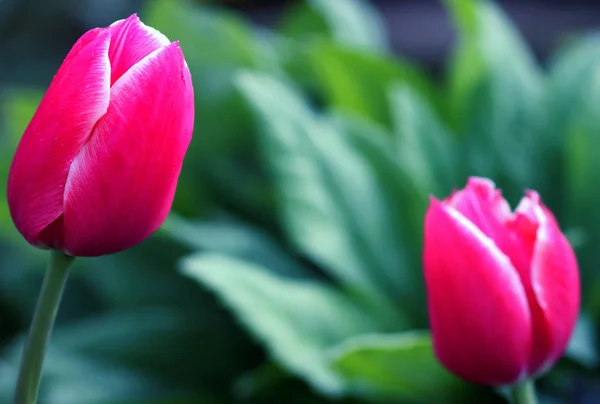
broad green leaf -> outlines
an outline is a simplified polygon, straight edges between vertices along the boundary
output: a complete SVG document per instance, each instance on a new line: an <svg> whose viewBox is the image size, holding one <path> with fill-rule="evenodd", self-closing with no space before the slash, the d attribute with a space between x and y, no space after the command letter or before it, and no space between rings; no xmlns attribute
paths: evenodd
<svg viewBox="0 0 600 404"><path fill-rule="evenodd" d="M309 385L305 383L297 377L291 374L275 364L271 361L267 361L261 366L250 371L237 380L233 389L238 402L251 403L274 404L280 404L285 395L285 404L326 404L331 403L331 397L319 394ZM351 404L345 400L335 400L341 404Z"/></svg>
<svg viewBox="0 0 600 404"><path fill-rule="evenodd" d="M551 135L555 145L563 154L565 161L554 161L560 169L565 169L563 181L567 191L564 196L569 200L565 212L566 220L578 220L573 217L582 214L587 217L591 205L595 205L594 199L600 198L600 193L595 192L596 187L589 187L595 181L593 167L589 166L596 160L591 158L595 152L588 147L594 147L595 132L600 125L595 109L599 105L595 92L599 87L600 68L600 36L590 36L574 43L561 51L554 59L551 67L546 94L546 100L548 111L548 121L547 129ZM583 209L587 199L587 209Z"/></svg>
<svg viewBox="0 0 600 404"><path fill-rule="evenodd" d="M255 35L251 28L235 14L181 0L151 0L144 11L144 17L148 24L161 31L172 40L178 40L184 53L192 75L196 96L196 121L201 122L202 136L195 137L196 153L207 155L240 142L239 138L248 126L248 114L239 97L234 90L232 79L234 73L239 69L256 65Z"/></svg>
<svg viewBox="0 0 600 404"><path fill-rule="evenodd" d="M374 51L385 51L388 46L383 21L373 6L364 0L309 0L297 3L284 17L281 29L282 33L290 37L303 40L321 36L330 38L338 43L349 47Z"/></svg>
<svg viewBox="0 0 600 404"><path fill-rule="evenodd" d="M84 284L84 289L89 291L88 301L93 297L97 299L103 307L113 309L132 309L148 305L198 305L202 299L198 294L195 286L176 274L175 261L188 251L171 240L152 236L139 245L133 248L120 253L82 260L75 260L71 280L76 280ZM132 288L133 283L136 287Z"/></svg>
<svg viewBox="0 0 600 404"><path fill-rule="evenodd" d="M63 325L57 329L53 338L53 344L65 352L69 352L93 360L100 360L127 368L151 371L162 374L164 380L178 381L185 373L184 368L191 372L197 367L185 356L191 354L190 348L195 345L194 341L201 337L203 332L199 324L192 326L193 318L190 314L173 308L162 307L133 310L113 311L104 315L90 316L85 320ZM202 356L197 350L196 359L200 360ZM196 377L191 380L199 381Z"/></svg>
<svg viewBox="0 0 600 404"><path fill-rule="evenodd" d="M47 353L44 364L44 371L39 393L39 402L51 404L94 404L131 403L132 398L139 399L157 397L168 392L167 387L158 379L149 374L137 373L110 365L101 360L94 360L61 352L51 348ZM4 403L12 402L18 366L4 362L0 362L0 401Z"/></svg>
<svg viewBox="0 0 600 404"><path fill-rule="evenodd" d="M44 372L41 383L38 402L52 404L194 404L201 403L212 404L223 403L222 399L210 393L203 393L197 384L187 392L180 388L174 388L151 372L136 372L121 366L116 366L102 359L94 359L81 355L55 348L52 343L44 363ZM0 361L0 402L7 403L12 402L16 377L18 373L17 360L13 363Z"/></svg>
<svg viewBox="0 0 600 404"><path fill-rule="evenodd" d="M408 299L412 304L410 308L415 314L424 309L423 304L424 296L419 293L423 285L420 284L422 270L420 252L422 248L423 230L423 220L426 210L429 191L417 178L405 161L395 153L393 139L389 133L379 126L368 120L355 115L336 111L324 117L338 133L344 134L348 142L359 151L374 174L381 189L385 190L382 194L394 204L398 220L398 232L395 237L402 240L402 245L395 242L387 248L399 248L398 255L410 263L404 268L404 272L414 272L399 280L399 288L403 289L402 283L406 282L411 285L413 289L412 294L408 292Z"/></svg>
<svg viewBox="0 0 600 404"><path fill-rule="evenodd" d="M571 245L574 250L577 251L584 246L587 242L588 236L585 230L580 227L574 228L570 227L572 228L567 228L563 230L565 236Z"/></svg>
<svg viewBox="0 0 600 404"><path fill-rule="evenodd" d="M539 190L543 196L553 202L553 210L558 216L560 221L569 224L578 222L577 215L586 211L580 207L570 205L579 203L574 199L587 199L589 192L594 193L594 188L590 188L583 179L588 177L590 173L582 173L581 169L585 170L585 161L570 160L567 144L572 141L571 136L581 136L581 120L595 120L593 115L586 117L582 114L582 110L591 111L585 105L589 100L589 87L593 85L600 60L600 36L595 35L572 41L553 56L544 94L545 121L543 126L545 135L544 148L547 152L544 170L540 170L546 178ZM582 232L587 235L588 231L582 227ZM575 139L575 144L580 140Z"/></svg>
<svg viewBox="0 0 600 404"><path fill-rule="evenodd" d="M406 332L398 334L378 334L359 336L346 341L329 353L332 365L348 383L348 389L357 395L373 399L392 399L401 402L427 403L431 402L458 403L467 402L470 386L448 372L435 359L429 334L422 332Z"/></svg>
<svg viewBox="0 0 600 404"><path fill-rule="evenodd" d="M239 378L237 379L233 388L237 397L244 401L249 401L254 397L262 392L267 391L272 386L285 381L287 379L291 378L290 374L280 367L271 361L267 361L260 366L244 374Z"/></svg>
<svg viewBox="0 0 600 404"><path fill-rule="evenodd" d="M394 59L388 56L370 54L355 50L344 48L327 41L318 41L306 47L302 56L306 60L308 72L304 72L315 80L315 90L325 100L326 105L355 113L375 121L387 127L391 127L392 120L389 103L388 93L391 86L395 84L402 84L412 87L435 105L439 105L440 99L436 89L422 72L406 61Z"/></svg>
<svg viewBox="0 0 600 404"><path fill-rule="evenodd" d="M275 275L259 266L233 258L216 254L195 254L183 260L181 266L184 274L214 291L226 306L230 308L252 335L262 342L275 360L291 372L302 377L325 394L337 395L342 391L343 385L337 375L329 369L324 355L325 351L351 336L383 328L375 318L345 295L330 286L312 281L287 279Z"/></svg>
<svg viewBox="0 0 600 404"><path fill-rule="evenodd" d="M406 86L393 87L390 95L394 120L395 135L397 152L398 157L418 184L427 192L442 198L449 194L453 189L462 186L464 168L455 136L445 127L433 109L418 93Z"/></svg>
<svg viewBox="0 0 600 404"><path fill-rule="evenodd" d="M515 28L507 19L503 12L492 2L485 0L444 0L455 23L460 38L453 58L450 73L450 90L452 98L452 106L457 114L460 121L467 119L470 108L469 104L474 101L470 97L483 80L510 80L515 87L523 87L516 95L522 93L527 96L525 101L539 93L542 82L539 69L535 62L533 57ZM506 63L507 59L511 61L510 65Z"/></svg>
<svg viewBox="0 0 600 404"><path fill-rule="evenodd" d="M595 306L591 309L595 313L600 312L600 306L595 298L598 288L597 263L600 258L600 254L597 247L600 242L600 221L596 218L597 208L600 201L600 193L598 186L600 165L597 156L600 151L600 119L598 112L600 105L600 98L597 93L600 89L600 36L594 35L573 42L556 55L551 66L545 100L548 113L548 121L546 129L550 135L551 146L556 150L558 157L549 161L551 179L547 194L552 195L560 210L556 209L563 226L579 229L584 238L577 251L583 281L582 286L584 306L590 302Z"/></svg>
<svg viewBox="0 0 600 404"><path fill-rule="evenodd" d="M421 276L403 247L413 241L407 237L407 217L411 224L422 219L427 200L417 192L411 193L416 188L393 160L391 136L380 130L374 130L371 125L350 124L315 115L300 96L290 87L265 75L247 73L240 76L240 87L254 111L260 124L264 155L274 178L282 220L289 237L299 250L320 264L346 287L367 297L372 301L389 300L391 309L399 300L417 310L421 305Z"/></svg>
<svg viewBox="0 0 600 404"><path fill-rule="evenodd" d="M497 179L512 196L520 195L522 188L535 186L540 181L539 164L543 161L544 151L540 146L544 139L540 132L540 120L543 79L539 68L517 32L501 11L491 2L480 0L447 0L446 3L454 17L459 33L459 41L450 72L450 105L456 125L465 135L467 151L472 173Z"/></svg>
<svg viewBox="0 0 600 404"><path fill-rule="evenodd" d="M260 228L234 220L204 221L188 220L171 213L161 227L161 231L173 238L188 246L191 250L214 252L230 255L250 261L256 264L261 265L287 276L303 277L308 275L308 271L289 255L284 252L282 247L268 234Z"/></svg>
<svg viewBox="0 0 600 404"><path fill-rule="evenodd" d="M55 330L45 367L49 372L74 373L80 371L68 362L73 358L94 362L100 362L111 368L118 368L126 372L152 375L165 385L181 389L196 387L212 388L211 383L227 381L232 370L250 364L250 359L240 357L247 354L248 345L241 336L219 325L223 320L211 321L209 311L201 312L190 307L183 309L171 307L147 307L142 309L113 311L97 315L87 315L83 320L59 323ZM21 354L23 339L19 338L10 348L6 357L15 367ZM197 364L210 364L210 366L201 366ZM198 319L202 315L209 318Z"/></svg>
<svg viewBox="0 0 600 404"><path fill-rule="evenodd" d="M563 193L560 195L565 204L564 211L565 222L571 227L581 228L585 230L586 241L578 250L580 269L583 279L584 303L591 297L591 291L597 289L591 284L598 282L597 271L597 263L600 258L600 253L597 246L600 241L600 221L595 219L600 196L596 185L600 179L600 162L597 157L600 152L600 120L597 112L600 107L600 69L596 64L592 71L591 65L587 73L582 71L578 79L579 83L573 83L580 88L580 94L570 93L577 98L572 100L572 104L578 109L571 111L565 123L565 128L563 152L565 157ZM591 57L588 63L593 63Z"/></svg>
<svg viewBox="0 0 600 404"><path fill-rule="evenodd" d="M597 332L592 320L589 316L584 314L580 316L565 352L565 356L581 364L590 368L593 368L597 366L599 362L597 346Z"/></svg>
<svg viewBox="0 0 600 404"><path fill-rule="evenodd" d="M224 200L236 202L241 194L246 201L245 207L258 210L263 209L264 197L256 194L256 187L248 187L256 183L255 173L246 166L239 168L239 161L251 159L253 151L251 133L248 129L251 125L251 117L245 104L234 87L233 78L238 69L261 66L266 45L261 43L251 26L236 14L220 9L183 0L150 0L142 12L144 21L164 33L171 41L179 40L191 72L195 94L195 131L184 166L174 206L176 210L192 214L203 213ZM219 187L226 183L228 188ZM256 200L256 205L249 205Z"/></svg>
<svg viewBox="0 0 600 404"><path fill-rule="evenodd" d="M589 87L595 79L600 61L600 35L591 35L575 41L562 49L553 57L547 82L546 97L549 123L548 128L559 141L564 141L568 136L568 131L572 121L577 118L583 105L588 101Z"/></svg>

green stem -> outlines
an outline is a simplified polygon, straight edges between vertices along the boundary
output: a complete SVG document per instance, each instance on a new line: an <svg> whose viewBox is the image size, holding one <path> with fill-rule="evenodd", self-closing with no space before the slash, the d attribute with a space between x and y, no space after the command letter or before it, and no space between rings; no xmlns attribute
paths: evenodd
<svg viewBox="0 0 600 404"><path fill-rule="evenodd" d="M513 404L537 404L537 400L534 387L533 380L527 379L510 387L513 399Z"/></svg>
<svg viewBox="0 0 600 404"><path fill-rule="evenodd" d="M43 362L48 341L51 334L54 322L68 275L68 269L74 258L55 250L51 250L51 257L38 300L27 341L23 354L15 395L14 404L32 404L36 403Z"/></svg>

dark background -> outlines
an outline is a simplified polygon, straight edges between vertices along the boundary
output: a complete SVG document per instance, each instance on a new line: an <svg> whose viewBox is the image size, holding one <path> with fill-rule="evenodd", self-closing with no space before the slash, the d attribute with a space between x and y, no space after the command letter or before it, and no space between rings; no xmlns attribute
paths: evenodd
<svg viewBox="0 0 600 404"><path fill-rule="evenodd" d="M138 10L145 0L52 0L0 0L0 85L15 84L48 85L52 73L78 37L92 27L108 25L113 21ZM371 2L379 9L385 20L393 48L397 53L424 64L437 72L452 42L452 32L449 21L439 1L426 0L408 1L379 0ZM592 30L600 26L600 3L592 0L576 0L520 1L497 1L517 26L538 57L542 58L555 48L565 35ZM262 1L244 0L204 2L224 6L242 12L257 24L268 26L276 22L281 12L294 2L269 0Z"/></svg>

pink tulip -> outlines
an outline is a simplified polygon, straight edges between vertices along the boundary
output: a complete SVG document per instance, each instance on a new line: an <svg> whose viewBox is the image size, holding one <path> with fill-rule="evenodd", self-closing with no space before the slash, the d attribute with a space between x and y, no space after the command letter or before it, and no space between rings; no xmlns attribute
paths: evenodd
<svg viewBox="0 0 600 404"><path fill-rule="evenodd" d="M514 212L490 180L479 178L470 178L466 187L441 202L432 198L425 220L424 267L428 299L428 306L435 353L440 362L453 373L472 382L494 385L511 384L540 373L547 369L562 355L575 325L578 314L580 298L578 268L574 253L552 214L541 202L537 192L528 191Z"/></svg>
<svg viewBox="0 0 600 404"><path fill-rule="evenodd" d="M14 224L28 242L37 247L57 249L74 256L96 256L121 251L142 241L160 226L170 210L183 159L191 138L194 118L193 91L189 70L177 42L171 43L163 34L143 24L135 14L106 28L91 29L79 39L66 57L26 130L15 154L8 181L8 201Z"/></svg>

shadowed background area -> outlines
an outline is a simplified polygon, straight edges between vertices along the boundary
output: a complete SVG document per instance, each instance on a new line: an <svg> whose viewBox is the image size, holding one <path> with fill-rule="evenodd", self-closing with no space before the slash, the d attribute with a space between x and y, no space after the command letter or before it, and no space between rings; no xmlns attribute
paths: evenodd
<svg viewBox="0 0 600 404"><path fill-rule="evenodd" d="M0 5L0 34L3 57L0 61L0 83L47 84L52 73L77 38L90 27L105 26L118 19L140 10L148 0L85 0L78 2L67 0L1 0ZM432 67L440 67L452 43L453 37L452 27L440 1L426 0L376 0L371 2L382 15L394 51ZM536 54L547 55L561 40L574 34L596 29L600 21L600 4L593 0L537 0L517 1L506 0L498 2L518 27ZM294 0L226 0L222 1L195 1L199 4L210 4L239 12L259 26L273 26Z"/></svg>
<svg viewBox="0 0 600 404"><path fill-rule="evenodd" d="M196 95L196 126L170 217L156 234L136 247L119 254L75 261L46 361L40 394L40 404L336 403L507 402L503 392L461 382L439 368L431 352L420 263L423 217L430 193L440 198L464 185L469 174L492 177L514 207L526 187L536 189L555 214L579 257L583 283L582 317L564 359L538 383L542 403L592 403L600 401L600 378L596 338L599 316L600 204L600 69L600 4L594 1L504 1L493 3L474 0L421 1L359 0L253 1L118 0L0 0L0 184L3 189L17 142L70 46L87 30L137 13L143 21L181 43L192 74ZM0 402L10 402L21 348L44 273L48 253L29 246L14 229L3 193L0 197Z"/></svg>

